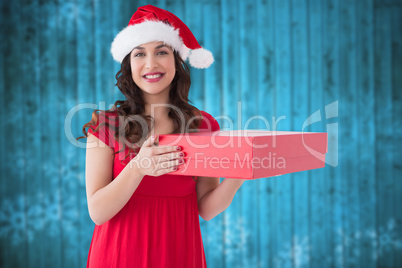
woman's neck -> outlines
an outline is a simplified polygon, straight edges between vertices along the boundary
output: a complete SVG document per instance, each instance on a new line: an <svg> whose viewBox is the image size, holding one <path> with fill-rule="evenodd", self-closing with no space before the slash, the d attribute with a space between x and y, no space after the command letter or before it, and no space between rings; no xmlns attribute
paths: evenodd
<svg viewBox="0 0 402 268"><path fill-rule="evenodd" d="M152 129L150 135L153 135L158 134L156 135L167 134L171 133L174 131L174 127L173 122L171 118L169 118L169 113L171 105L168 103L154 103L150 104L146 104L145 107L145 115L149 115L152 116L154 124Z"/></svg>
<svg viewBox="0 0 402 268"><path fill-rule="evenodd" d="M153 117L155 121L159 121L159 119L163 119L167 118L170 110L171 104L167 103L148 103L146 104L145 105L145 115L149 115Z"/></svg>
<svg viewBox="0 0 402 268"><path fill-rule="evenodd" d="M145 107L145 115L151 115L155 120L159 118L166 118L171 107L169 97L169 90L165 90L158 94L154 95L145 93L144 95Z"/></svg>

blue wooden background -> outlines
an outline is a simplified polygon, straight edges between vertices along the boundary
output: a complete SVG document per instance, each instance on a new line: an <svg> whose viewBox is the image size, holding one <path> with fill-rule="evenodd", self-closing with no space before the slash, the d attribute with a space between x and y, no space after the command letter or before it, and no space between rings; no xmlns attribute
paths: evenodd
<svg viewBox="0 0 402 268"><path fill-rule="evenodd" d="M330 142L329 163L322 169L271 178L245 182L226 211L208 223L200 219L208 267L402 267L402 0L340 0L170 1L147 1L169 10L184 20L202 44L214 53L216 61L208 70L192 70L191 99L196 106L219 118L222 128L264 128L264 117L271 125L277 119L278 130L301 131L305 120L311 115L322 116L304 130L329 132ZM0 148L1 185L0 190L0 267L84 267L94 225L89 218L86 203L84 176L85 151L82 147L84 140L75 143L72 137L78 137L93 108L104 109L122 96L114 86L114 76L120 66L113 62L109 49L114 36L126 25L133 12L146 1L14 0L1 2L0 83Z"/></svg>

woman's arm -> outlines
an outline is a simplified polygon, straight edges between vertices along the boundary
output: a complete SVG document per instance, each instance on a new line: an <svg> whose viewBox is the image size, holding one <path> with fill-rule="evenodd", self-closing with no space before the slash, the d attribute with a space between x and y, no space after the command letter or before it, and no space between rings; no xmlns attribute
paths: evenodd
<svg viewBox="0 0 402 268"><path fill-rule="evenodd" d="M89 213L91 218L97 225L101 225L110 219L119 212L128 201L140 183L143 177L138 171L136 165L132 165L128 164L116 178L112 181L112 170L114 157L113 155L114 151L110 147L103 145L89 148L89 144L93 145L103 142L91 134L87 137L86 164L86 184L87 198Z"/></svg>
<svg viewBox="0 0 402 268"><path fill-rule="evenodd" d="M200 216L205 220L208 221L210 220L222 212L230 205L235 194L245 180L243 179L234 179L226 178L219 184L219 178L202 177L198 177L197 186L197 190L198 208Z"/></svg>

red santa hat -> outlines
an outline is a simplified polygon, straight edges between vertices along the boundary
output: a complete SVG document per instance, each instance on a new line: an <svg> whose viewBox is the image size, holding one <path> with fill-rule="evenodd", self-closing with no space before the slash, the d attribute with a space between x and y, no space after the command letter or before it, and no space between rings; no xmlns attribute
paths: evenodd
<svg viewBox="0 0 402 268"><path fill-rule="evenodd" d="M142 44L157 41L161 41L171 46L176 51L177 51L184 61L188 58L190 65L196 68L208 68L214 61L213 56L211 52L201 47L189 28L177 17L173 14L167 11L151 5L147 5L138 8L129 21L128 26L118 33L113 42L111 48L111 52L114 59L121 63L125 56L131 52L136 47Z"/></svg>

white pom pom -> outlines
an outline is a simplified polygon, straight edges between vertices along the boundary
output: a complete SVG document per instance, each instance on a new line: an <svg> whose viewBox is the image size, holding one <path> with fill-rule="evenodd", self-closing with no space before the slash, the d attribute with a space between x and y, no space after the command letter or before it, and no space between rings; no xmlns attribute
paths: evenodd
<svg viewBox="0 0 402 268"><path fill-rule="evenodd" d="M191 53L189 57L189 61L190 65L196 68L207 68L215 61L211 52L203 48L199 48L201 49L196 49L191 51Z"/></svg>

